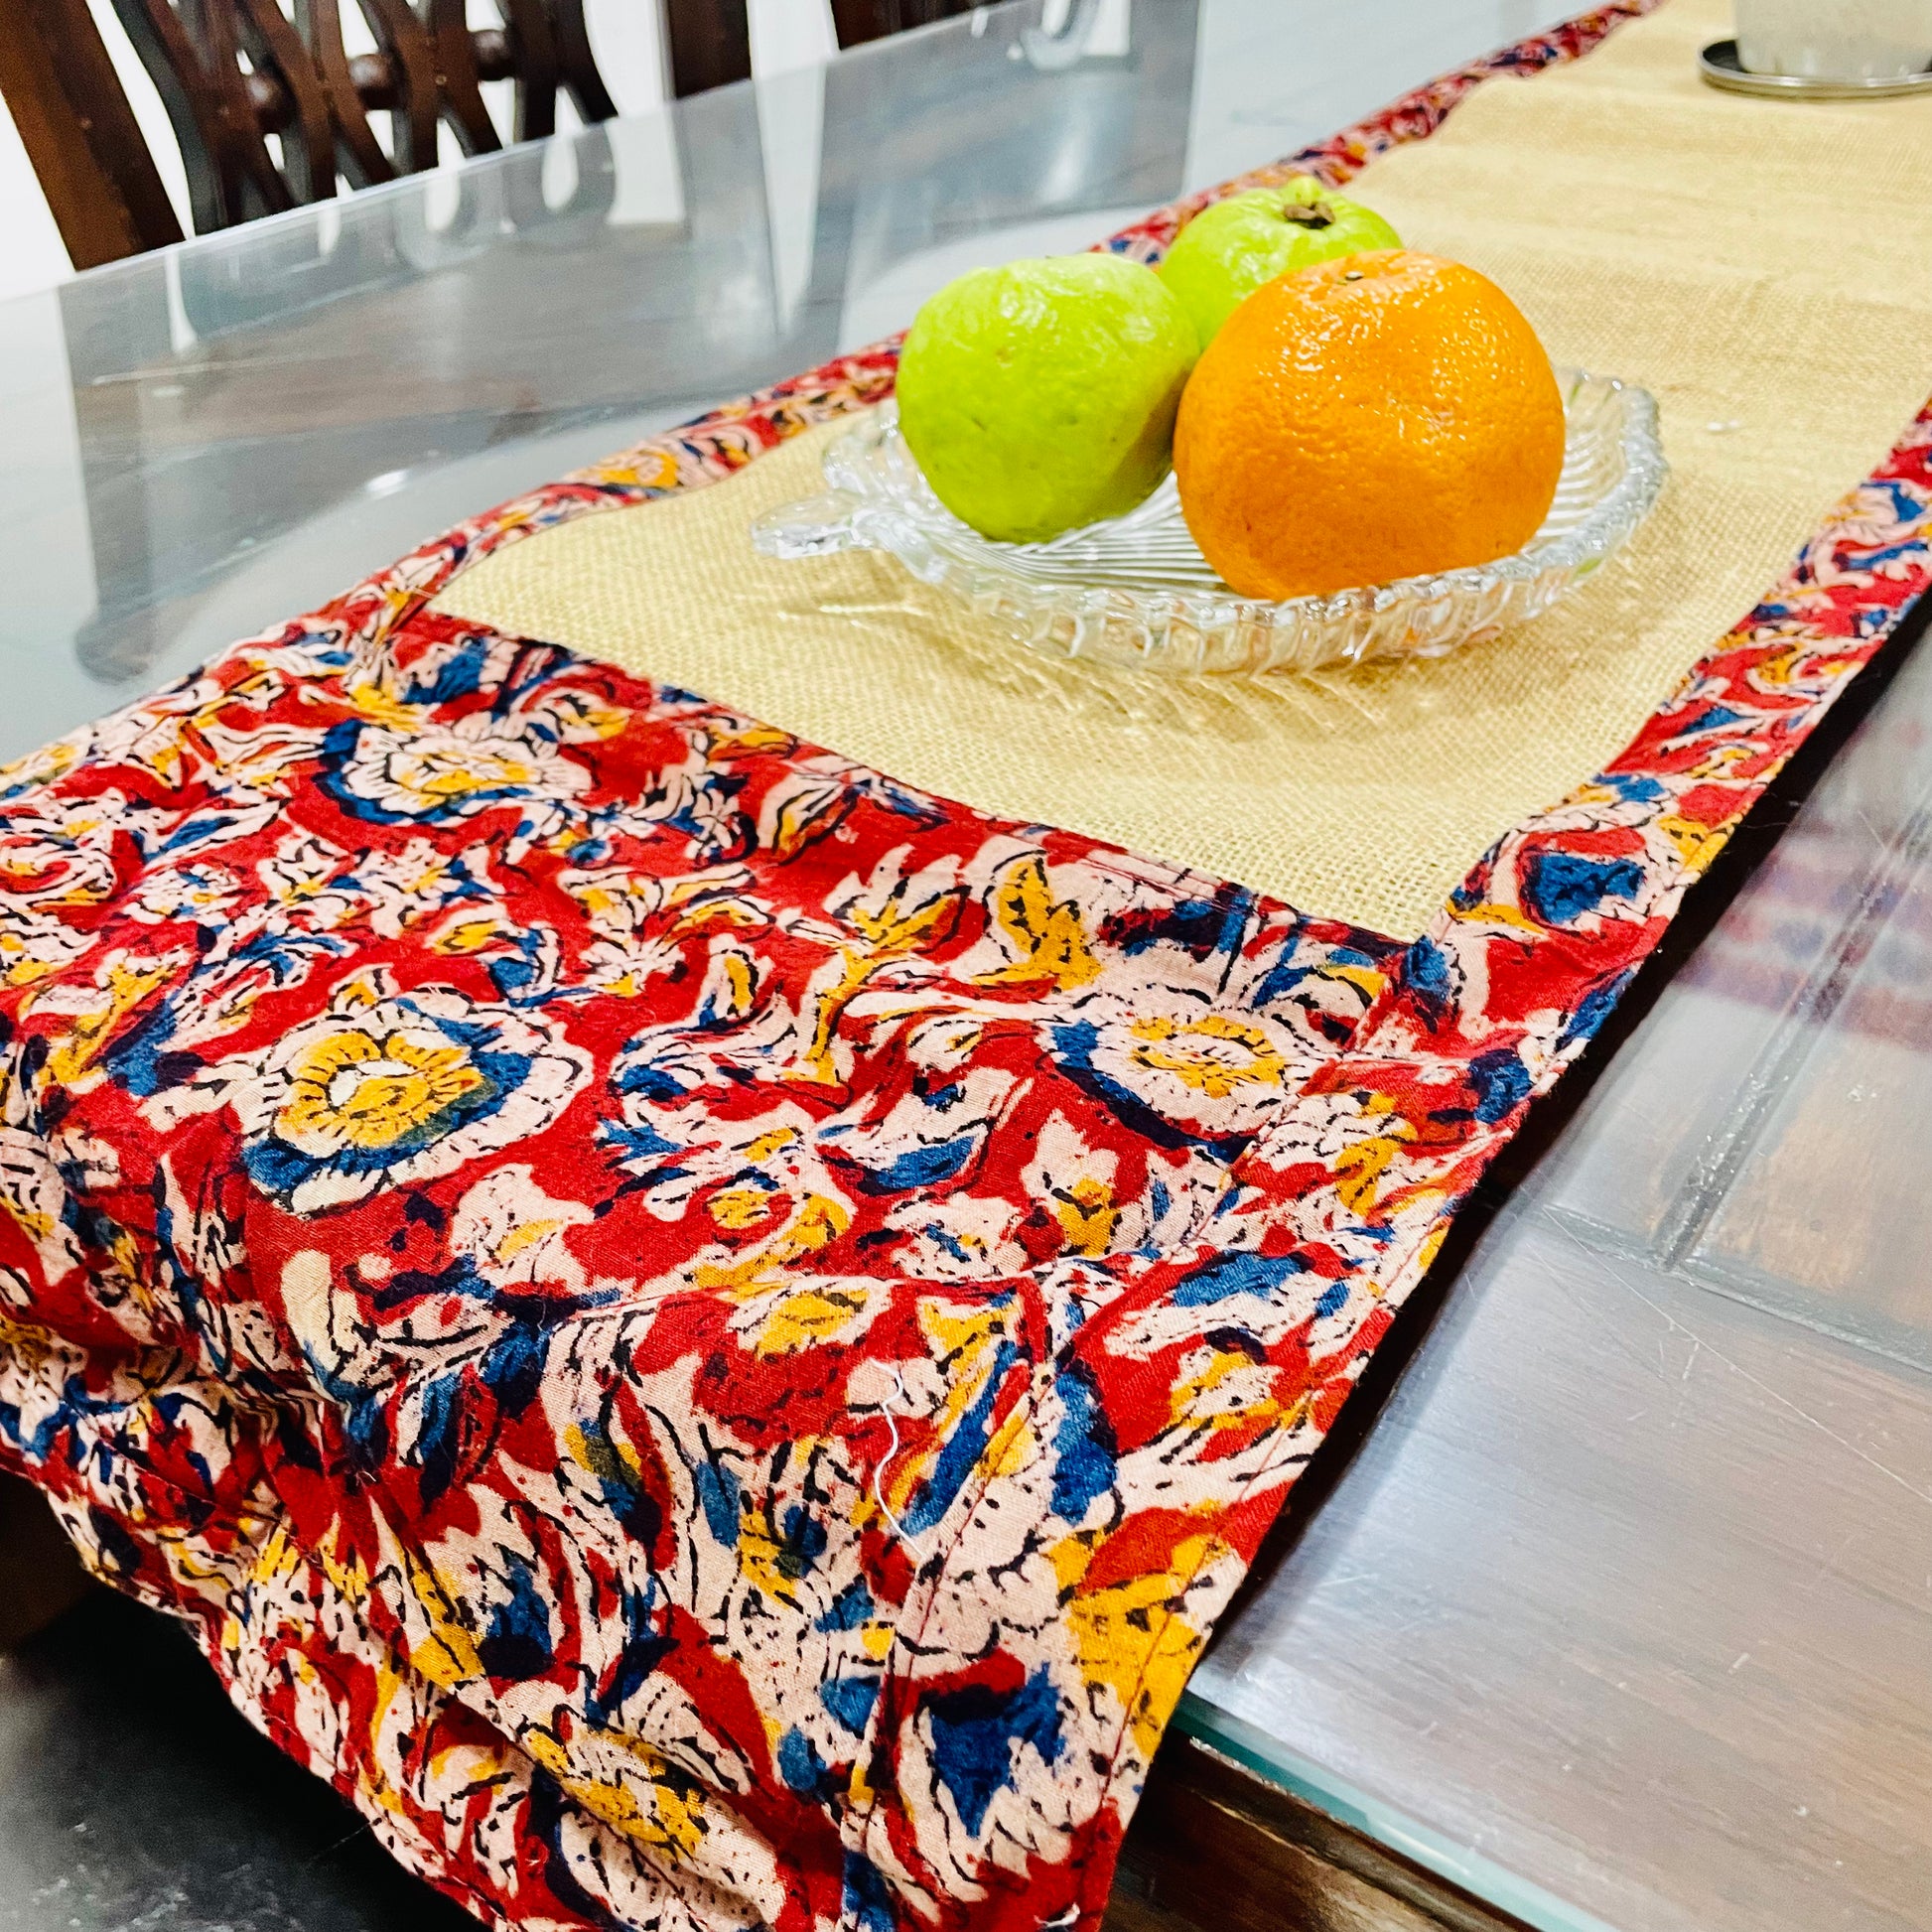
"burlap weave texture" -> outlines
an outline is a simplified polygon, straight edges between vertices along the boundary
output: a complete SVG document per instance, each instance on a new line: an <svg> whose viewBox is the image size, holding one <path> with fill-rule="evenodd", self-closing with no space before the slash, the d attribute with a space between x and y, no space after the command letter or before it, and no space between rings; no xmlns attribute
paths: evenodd
<svg viewBox="0 0 1932 1932"><path fill-rule="evenodd" d="M1573 67L1481 87L1435 137L1377 161L1350 190L1392 218L1410 245L1470 262L1510 290L1559 361L1632 378L1658 396L1673 477L1656 511L1628 548L1546 620L1446 659L1234 685L1167 686L1038 658L879 555L771 563L752 555L746 530L763 508L816 490L824 428L764 458L728 483L618 513L588 517L501 550L459 577L437 602L444 612L569 645L719 699L927 788L1000 814L1065 826L1264 889L1311 911L1414 933L1494 836L1565 793L1616 754L1672 685L1752 603L1834 501L1881 459L1932 383L1932 116L1921 101L1790 105L1725 97L1698 81L1697 48L1730 30L1726 0L1675 0Z"/></svg>

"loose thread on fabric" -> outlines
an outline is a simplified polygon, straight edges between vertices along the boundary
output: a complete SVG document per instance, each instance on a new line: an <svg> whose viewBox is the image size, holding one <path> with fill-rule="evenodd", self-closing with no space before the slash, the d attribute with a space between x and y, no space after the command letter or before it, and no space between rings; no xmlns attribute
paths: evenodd
<svg viewBox="0 0 1932 1932"><path fill-rule="evenodd" d="M902 1544L916 1554L916 1544L884 1498L884 1482L886 1473L897 1458L900 1448L895 1409L890 1402L881 1408L889 1429L890 1443L887 1455L876 1468L873 1483L873 1497L883 1515ZM908 1395L900 1369L894 1363L892 1369L896 1386L893 1402L904 1402Z"/></svg>

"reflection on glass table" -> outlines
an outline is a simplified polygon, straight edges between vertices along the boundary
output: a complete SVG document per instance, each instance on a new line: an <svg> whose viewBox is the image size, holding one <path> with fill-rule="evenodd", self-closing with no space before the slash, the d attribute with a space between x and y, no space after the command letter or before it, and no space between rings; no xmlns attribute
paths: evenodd
<svg viewBox="0 0 1932 1932"><path fill-rule="evenodd" d="M1932 1919L1932 1266L1919 1163L1932 1027L1932 659L1918 656L1881 701L1468 1255L1372 1431L1305 1496L1194 1679L1137 1836L1149 1861L1185 1846L1219 1756L1247 1768L1265 1826L1396 1923L1720 1931L1791 1923L1903 1931ZM1083 246L1163 201L1316 140L1430 76L1570 12L1536 0L1134 0L1121 33L1094 46L1041 45L1042 7L1022 0L770 79L149 256L0 308L0 563L8 756L139 693L245 633L314 605L457 519L653 430L902 327L925 294L970 264ZM50 1651L35 1685L1 1665L0 1929L243 1921L242 1906L158 1851L176 1834L151 1781L118 1784L110 1753L55 1792L21 1777L42 1713L89 1710L81 1657ZM49 1890L88 1806L156 1804L150 1830L122 1822L126 1869L86 1894ZM307 1907L291 1886L278 1925L397 1925L387 1905Z"/></svg>
<svg viewBox="0 0 1932 1932"><path fill-rule="evenodd" d="M1180 1721L1196 1734L1538 1927L1924 1926L1932 1884L1932 1276L1922 1175L1931 1007L1932 659L1921 646L1478 1243L1374 1432L1195 1674Z"/></svg>

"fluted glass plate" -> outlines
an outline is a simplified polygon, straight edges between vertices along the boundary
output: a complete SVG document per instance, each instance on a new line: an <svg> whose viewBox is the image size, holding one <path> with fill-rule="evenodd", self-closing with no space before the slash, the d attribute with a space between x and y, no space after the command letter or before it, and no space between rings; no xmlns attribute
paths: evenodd
<svg viewBox="0 0 1932 1932"><path fill-rule="evenodd" d="M889 551L921 580L942 587L1034 650L1187 676L1294 672L1340 663L1440 654L1540 616L1627 539L1655 502L1666 474L1652 396L1632 384L1561 369L1568 428L1564 468L1555 502L1540 532L1522 552L1490 564L1278 603L1240 597L1208 565L1185 527L1173 476L1135 510L1039 544L1008 544L981 537L939 503L902 439L894 402L882 403L829 445L823 460L827 493L770 510L753 526L753 544L763 556L796 558L852 549Z"/></svg>

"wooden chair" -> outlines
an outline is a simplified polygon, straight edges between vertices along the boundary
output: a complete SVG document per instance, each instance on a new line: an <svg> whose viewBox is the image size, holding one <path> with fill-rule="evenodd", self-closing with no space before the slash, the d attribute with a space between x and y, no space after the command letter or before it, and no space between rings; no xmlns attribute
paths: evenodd
<svg viewBox="0 0 1932 1932"><path fill-rule="evenodd" d="M750 77L752 69L747 0L665 0L672 92L679 97ZM848 48L970 11L977 0L829 0L839 47Z"/></svg>
<svg viewBox="0 0 1932 1932"><path fill-rule="evenodd" d="M185 164L195 226L202 233L337 194L339 181L355 189L435 166L439 124L448 126L466 155L502 146L480 91L486 80L514 81L514 140L537 139L555 130L558 93L568 92L584 122L609 120L616 110L591 53L581 0L497 0L502 26L472 32L460 0L355 0L379 51L351 56L345 46L341 0L293 0L293 19L273 0L113 0L117 13L161 96ZM0 85L77 268L180 239L179 224L84 0L0 0ZM387 110L389 147L377 140L368 116Z"/></svg>
<svg viewBox="0 0 1932 1932"><path fill-rule="evenodd" d="M203 233L285 208L435 166L439 124L448 126L466 155L501 146L480 90L484 81L515 82L514 140L536 139L555 131L558 91L569 92L583 121L608 120L616 111L592 54L581 0L497 0L502 26L470 31L463 0L290 0L292 15L276 0L113 0L116 11L163 101L186 166L195 229ZM0 0L0 85L75 266L85 268L182 239L179 222L85 0ZM680 97L751 76L748 0L632 0L662 7L671 92ZM972 0L830 0L839 46L851 47L971 10ZM351 56L343 38L343 5L359 8L379 51ZM371 130L370 113L390 115L387 150Z"/></svg>

